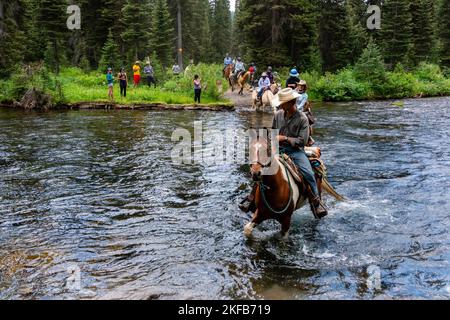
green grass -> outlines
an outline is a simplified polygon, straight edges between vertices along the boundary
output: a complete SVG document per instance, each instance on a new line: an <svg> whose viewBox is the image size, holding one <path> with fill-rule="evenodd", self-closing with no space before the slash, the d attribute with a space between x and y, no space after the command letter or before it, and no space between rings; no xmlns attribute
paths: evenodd
<svg viewBox="0 0 450 320"><path fill-rule="evenodd" d="M149 88L145 86L137 87L139 88L128 87L127 92L127 97L125 98L120 97L120 90L117 82L114 87L114 102L122 104L148 104L152 103L171 104L194 104L194 94L192 89L192 94L180 92L171 92L160 89ZM102 86L87 87L74 83L64 84L63 87L64 98L67 103L88 102L108 102L108 89L106 85ZM223 103L227 101L223 100L220 100L210 97L206 94L202 96L202 104L206 104Z"/></svg>
<svg viewBox="0 0 450 320"><path fill-rule="evenodd" d="M0 102L8 102L19 99L27 88L36 87L52 96L57 104L73 104L81 102L110 102L108 98L108 87L106 81L106 74L97 71L85 72L77 68L64 68L58 77L52 74L47 74L43 69L30 78L22 74L13 75L10 80L0 80ZM139 87L134 88L132 84L132 76L129 75L129 84L126 98L120 97L119 81L115 80L114 87L114 102L121 105L142 104L150 104L185 105L194 104L193 73L198 74L202 77L204 87L201 105L219 105L230 104L228 100L223 99L216 85L216 81L222 78L220 65L198 65L182 76L176 78L170 75L167 76L168 80L164 83L160 84L156 88L145 85L143 78ZM60 83L61 91L57 91L57 83ZM229 87L225 87L221 90L226 91Z"/></svg>

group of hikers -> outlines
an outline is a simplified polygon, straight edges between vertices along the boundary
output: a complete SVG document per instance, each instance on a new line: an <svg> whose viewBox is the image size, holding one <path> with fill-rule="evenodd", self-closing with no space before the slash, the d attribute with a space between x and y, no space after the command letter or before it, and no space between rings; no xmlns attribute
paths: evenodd
<svg viewBox="0 0 450 320"><path fill-rule="evenodd" d="M145 76L145 80L148 87L154 86L156 89L157 83L155 76L155 72L153 67L150 61L147 61L144 67L143 72ZM122 98L126 98L127 94L128 82L129 84L128 76L125 70L125 68L121 68L119 73L117 75L117 79L119 80L120 94ZM108 97L110 100L114 100L114 84L115 78L113 74L113 70L110 66L107 70L106 80L108 87ZM136 88L140 85L141 81L141 65L142 65L140 61L136 61L132 67L133 73L133 87ZM194 92L194 99L196 103L200 103L201 97L201 80L199 76L195 75L193 80ZM175 63L172 68L172 72L174 76L178 76L181 74L182 70L178 63Z"/></svg>

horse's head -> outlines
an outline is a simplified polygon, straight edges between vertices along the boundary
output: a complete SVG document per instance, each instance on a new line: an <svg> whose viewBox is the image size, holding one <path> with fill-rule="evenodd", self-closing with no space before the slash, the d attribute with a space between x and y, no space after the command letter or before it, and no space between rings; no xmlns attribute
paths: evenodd
<svg viewBox="0 0 450 320"><path fill-rule="evenodd" d="M251 144L249 149L250 163L250 170L253 181L257 182L262 180L262 176L268 174L269 169L272 167L272 158L270 155L270 143L266 139L260 138L254 140Z"/></svg>

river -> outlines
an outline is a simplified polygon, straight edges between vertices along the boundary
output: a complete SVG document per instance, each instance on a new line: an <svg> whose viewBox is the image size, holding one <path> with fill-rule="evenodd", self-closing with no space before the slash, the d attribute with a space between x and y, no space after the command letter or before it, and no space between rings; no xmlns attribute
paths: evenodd
<svg viewBox="0 0 450 320"><path fill-rule="evenodd" d="M450 298L450 97L415 100L405 100L396 106L387 101L329 104L317 104L314 109L318 120L315 137L322 150L332 184L350 200L340 203L326 197L331 214L322 221L315 221L306 207L295 214L289 240L283 241L278 236L279 226L274 222L265 222L249 240L243 236L243 227L250 217L238 210L237 205L250 188L247 166L238 164L194 165L176 165L171 162L171 151L175 145L170 138L175 128L192 129L194 121L201 121L214 129L261 127L271 125L271 114L258 114L244 108L234 112L218 112L76 111L37 113L0 109L0 299L363 299Z"/></svg>

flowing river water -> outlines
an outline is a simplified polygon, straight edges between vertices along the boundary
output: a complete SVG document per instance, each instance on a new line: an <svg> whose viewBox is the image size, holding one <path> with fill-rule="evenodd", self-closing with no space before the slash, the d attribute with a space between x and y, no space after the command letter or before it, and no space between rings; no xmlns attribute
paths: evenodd
<svg viewBox="0 0 450 320"><path fill-rule="evenodd" d="M250 217L238 210L237 205L250 188L248 166L241 164L176 165L171 162L171 151L176 144L170 140L176 127L192 130L195 120L218 130L271 126L271 115L254 113L244 108L234 112L203 112L79 111L31 113L0 109L0 299L336 299L361 299L450 298L450 98L406 100L397 106L387 101L314 105L318 121L315 138L322 149L332 183L349 201L339 203L328 197L330 216L317 222L305 207L295 214L289 240L278 238L279 226L274 222L265 222L249 240L243 236L243 227Z"/></svg>

